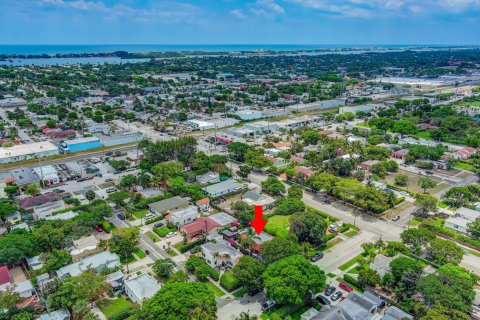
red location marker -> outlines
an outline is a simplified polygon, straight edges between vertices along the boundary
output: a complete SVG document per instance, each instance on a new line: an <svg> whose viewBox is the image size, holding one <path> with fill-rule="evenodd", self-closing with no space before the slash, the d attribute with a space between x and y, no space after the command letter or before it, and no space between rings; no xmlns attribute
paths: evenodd
<svg viewBox="0 0 480 320"><path fill-rule="evenodd" d="M263 220L263 210L262 206L255 206L255 213L254 218L250 223L250 224L254 229L259 236L267 224L267 221Z"/></svg>

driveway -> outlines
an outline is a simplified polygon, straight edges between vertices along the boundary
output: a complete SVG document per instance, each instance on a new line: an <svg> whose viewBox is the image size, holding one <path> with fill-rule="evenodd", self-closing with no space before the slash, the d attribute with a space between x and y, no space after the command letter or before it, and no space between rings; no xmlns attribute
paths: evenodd
<svg viewBox="0 0 480 320"><path fill-rule="evenodd" d="M237 298L228 303L217 310L217 318L223 320L233 320L237 318L242 312L246 312L250 314L250 316L259 316L262 314L261 305L266 299L264 292L261 292L256 295L252 297L247 294L240 298Z"/></svg>

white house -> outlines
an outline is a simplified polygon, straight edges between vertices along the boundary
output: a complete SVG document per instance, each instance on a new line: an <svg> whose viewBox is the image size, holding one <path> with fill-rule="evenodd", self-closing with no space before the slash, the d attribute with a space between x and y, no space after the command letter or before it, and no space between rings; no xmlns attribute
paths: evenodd
<svg viewBox="0 0 480 320"><path fill-rule="evenodd" d="M108 251L104 251L91 256L85 258L77 262L63 267L56 271L57 276L61 278L70 276L72 277L77 276L86 271L91 270L96 272L100 272L107 268L112 269L121 266L120 259L118 255L114 253Z"/></svg>
<svg viewBox="0 0 480 320"><path fill-rule="evenodd" d="M190 223L194 221L199 217L199 213L197 207L196 207L192 205L185 207L172 212L165 217L167 221L172 223L176 226L182 226L186 224Z"/></svg>
<svg viewBox="0 0 480 320"><path fill-rule="evenodd" d="M444 227L464 234L468 234L468 224L480 218L480 212L464 207L460 207L456 212L455 217L450 217L445 220Z"/></svg>
<svg viewBox="0 0 480 320"><path fill-rule="evenodd" d="M226 241L222 239L216 242L211 242L201 245L201 249L203 257L206 263L213 268L226 267L231 268L237 264L239 260L243 255L233 247Z"/></svg>
<svg viewBox="0 0 480 320"><path fill-rule="evenodd" d="M142 304L146 300L154 296L156 292L160 290L161 287L154 278L147 274L141 274L131 278L124 281L125 292L130 299L135 303Z"/></svg>
<svg viewBox="0 0 480 320"><path fill-rule="evenodd" d="M230 179L225 181L215 184L202 188L203 192L204 190L208 196L214 198L218 197L239 191L243 188L243 186L235 181L235 180Z"/></svg>
<svg viewBox="0 0 480 320"><path fill-rule="evenodd" d="M204 198L197 201L196 204L198 208L201 212L207 212L211 210L210 203L210 199L208 198Z"/></svg>

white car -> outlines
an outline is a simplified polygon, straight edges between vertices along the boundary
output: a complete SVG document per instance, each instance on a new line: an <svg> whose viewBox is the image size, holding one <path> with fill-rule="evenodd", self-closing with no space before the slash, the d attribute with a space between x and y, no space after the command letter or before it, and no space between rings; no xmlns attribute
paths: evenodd
<svg viewBox="0 0 480 320"><path fill-rule="evenodd" d="M173 232L169 232L168 235L167 233L165 237L168 238L170 238L176 235L178 233L174 231Z"/></svg>

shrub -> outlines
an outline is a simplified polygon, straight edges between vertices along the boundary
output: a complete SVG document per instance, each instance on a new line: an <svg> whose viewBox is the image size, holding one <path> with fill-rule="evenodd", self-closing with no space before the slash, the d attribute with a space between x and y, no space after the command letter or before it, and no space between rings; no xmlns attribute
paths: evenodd
<svg viewBox="0 0 480 320"><path fill-rule="evenodd" d="M163 219L163 216L161 215L159 216L158 216L154 218L147 220L145 222L146 225L149 224L159 221Z"/></svg>
<svg viewBox="0 0 480 320"><path fill-rule="evenodd" d="M239 281L236 279L231 271L227 271L229 272L225 272L220 278L220 285L229 292L230 292L238 288L240 285Z"/></svg>
<svg viewBox="0 0 480 320"><path fill-rule="evenodd" d="M184 253L205 242L205 239L200 239L189 243L177 246L175 247L182 253Z"/></svg>
<svg viewBox="0 0 480 320"><path fill-rule="evenodd" d="M343 277L344 280L348 283L356 287L359 287L358 281L354 278L351 276L347 274L346 273Z"/></svg>
<svg viewBox="0 0 480 320"><path fill-rule="evenodd" d="M105 220L102 223L102 227L106 233L110 233L112 229L112 227L109 221Z"/></svg>

